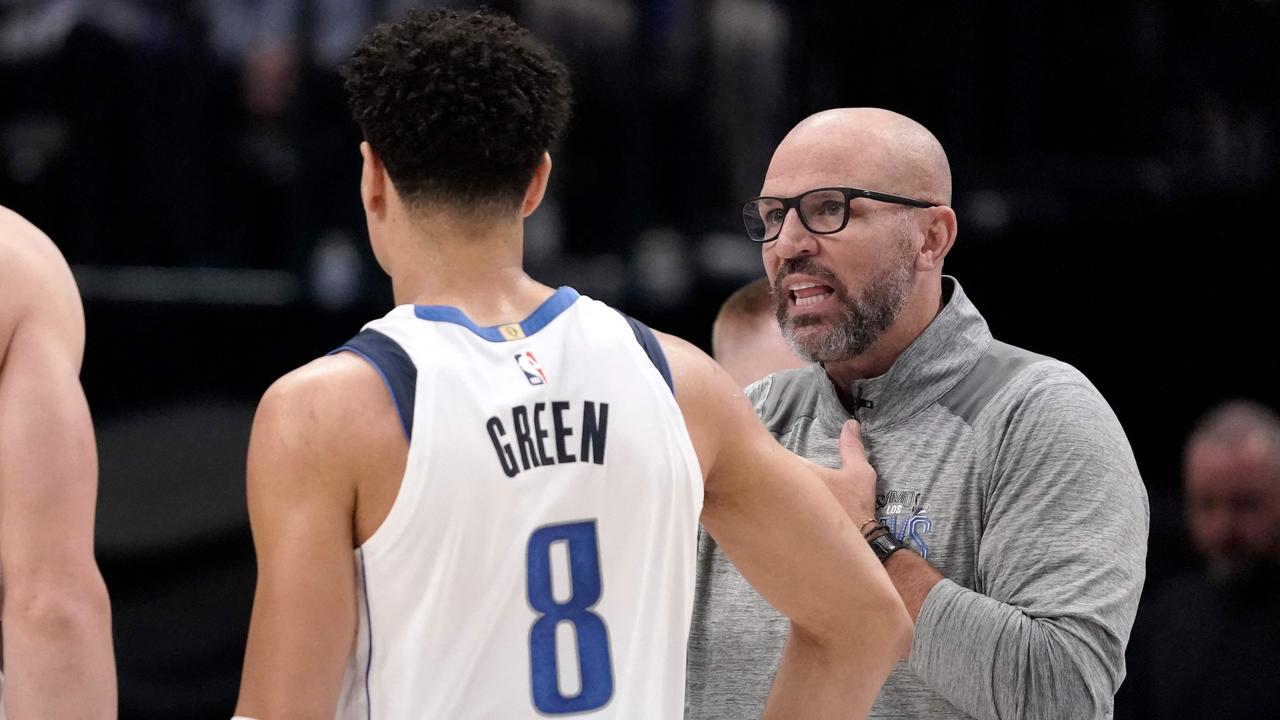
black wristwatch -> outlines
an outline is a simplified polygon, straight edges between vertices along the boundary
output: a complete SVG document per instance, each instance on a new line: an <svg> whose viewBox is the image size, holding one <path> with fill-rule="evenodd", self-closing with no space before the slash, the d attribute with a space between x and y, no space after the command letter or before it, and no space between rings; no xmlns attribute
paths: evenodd
<svg viewBox="0 0 1280 720"><path fill-rule="evenodd" d="M908 548L907 544L897 542L891 530L882 525L871 532L876 536L873 538L869 538L868 542L878 558L883 564L895 552L899 550ZM882 529L884 532L877 532Z"/></svg>

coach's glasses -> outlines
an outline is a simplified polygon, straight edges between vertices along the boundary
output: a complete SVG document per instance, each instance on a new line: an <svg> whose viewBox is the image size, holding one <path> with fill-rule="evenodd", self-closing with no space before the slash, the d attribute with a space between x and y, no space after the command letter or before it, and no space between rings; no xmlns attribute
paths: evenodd
<svg viewBox="0 0 1280 720"><path fill-rule="evenodd" d="M743 207L743 218L748 237L751 241L759 243L774 241L779 235L785 218L791 208L795 208L801 222L808 231L815 234L831 234L843 230L848 222L851 201L856 197L920 208L937 207L935 203L864 189L841 187L830 187L811 190L791 198L759 197L746 202Z"/></svg>

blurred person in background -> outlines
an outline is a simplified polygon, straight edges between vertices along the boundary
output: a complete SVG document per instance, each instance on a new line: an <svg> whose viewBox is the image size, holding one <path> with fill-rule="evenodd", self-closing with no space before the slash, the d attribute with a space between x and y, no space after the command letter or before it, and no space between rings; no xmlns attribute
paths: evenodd
<svg viewBox="0 0 1280 720"><path fill-rule="evenodd" d="M0 4L0 62L10 67L6 101L0 111L0 152L10 152L7 169L22 196L24 213L38 214L45 229L59 237L68 256L78 263L177 265L220 260L227 243L218 226L222 214L216 202L216 169L220 167L223 112L206 33L206 0L8 0ZM71 195L74 204L50 199Z"/></svg>
<svg viewBox="0 0 1280 720"><path fill-rule="evenodd" d="M109 598L94 557L94 516L97 487L97 460L92 423L79 379L84 342L84 318L73 277L57 248L42 232L16 214L0 206L0 564L3 646L3 703L0 715L13 720L111 719L116 717L116 686Z"/></svg>
<svg viewBox="0 0 1280 720"><path fill-rule="evenodd" d="M349 119L339 69L367 31L388 17L400 17L410 8L491 6L510 11L513 0L484 3L462 0L258 0L248 18L252 22L244 34L242 93L264 169L275 175L285 193L283 225L288 265L306 276L314 300L329 310L341 310L361 300L385 301L379 271L363 237L363 218L358 200L350 191L352 179L360 174L360 155L351 151L360 141L359 128Z"/></svg>
<svg viewBox="0 0 1280 720"><path fill-rule="evenodd" d="M746 391L766 425L785 447L821 465L835 462L838 433L849 418L858 419L876 477L858 485L831 488L884 564L916 623L912 651L884 685L870 718L1107 718L1124 673L1124 651L1142 588L1149 517L1145 490L1124 430L1106 400L1082 373L1065 363L997 341L958 281L941 271L958 233L949 162L938 138L910 118L874 107L824 111L802 121L782 140L769 164L761 196L744 204L747 238L760 244L777 320L792 349L815 365L774 374ZM688 719L741 719L757 715L788 625L748 588L709 534L699 546L699 583L690 643Z"/></svg>
<svg viewBox="0 0 1280 720"><path fill-rule="evenodd" d="M808 366L808 362L797 356L787 344L774 317L770 286L767 278L760 278L736 290L721 306L714 321L712 331L712 356L740 386L745 387L775 372Z"/></svg>
<svg viewBox="0 0 1280 720"><path fill-rule="evenodd" d="M1280 417L1268 407L1250 400L1232 400L1205 414L1190 434L1183 453L1184 509L1187 530L1205 568L1170 579L1152 593L1140 612L1129 657L1130 676L1118 701L1116 718L1159 720L1194 717L1280 718Z"/></svg>
<svg viewBox="0 0 1280 720"><path fill-rule="evenodd" d="M1189 437L1184 458L1185 511L1190 534L1212 580L1224 586L1260 578L1273 579L1280 559L1280 417L1260 404L1244 401L1232 401L1206 416Z"/></svg>

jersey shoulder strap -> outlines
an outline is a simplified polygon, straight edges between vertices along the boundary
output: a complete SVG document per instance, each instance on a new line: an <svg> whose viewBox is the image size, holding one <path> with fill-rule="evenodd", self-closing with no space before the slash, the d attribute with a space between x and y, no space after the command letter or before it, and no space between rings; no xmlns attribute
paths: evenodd
<svg viewBox="0 0 1280 720"><path fill-rule="evenodd" d="M365 329L327 355L331 355L341 352L352 352L370 363L380 375L390 394L395 406L407 440L412 440L412 433L417 377L417 368L403 348L394 340L385 334L374 329Z"/></svg>
<svg viewBox="0 0 1280 720"><path fill-rule="evenodd" d="M674 381L664 352L658 340L650 328L624 313L619 312L629 325L636 339L664 380L674 395Z"/></svg>

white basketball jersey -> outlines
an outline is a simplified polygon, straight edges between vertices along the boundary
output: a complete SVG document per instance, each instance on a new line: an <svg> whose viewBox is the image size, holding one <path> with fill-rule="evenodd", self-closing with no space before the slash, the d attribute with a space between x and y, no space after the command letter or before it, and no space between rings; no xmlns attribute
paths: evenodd
<svg viewBox="0 0 1280 720"><path fill-rule="evenodd" d="M480 328L454 307L401 306L368 326L340 350L359 353L380 369L409 438L408 462L398 495L384 523L356 553L359 606L358 635L346 670L337 718L347 720L579 717L651 720L682 717L686 650L694 586L697 525L704 497L701 472L658 344L648 329L605 305L563 286L524 322Z"/></svg>

